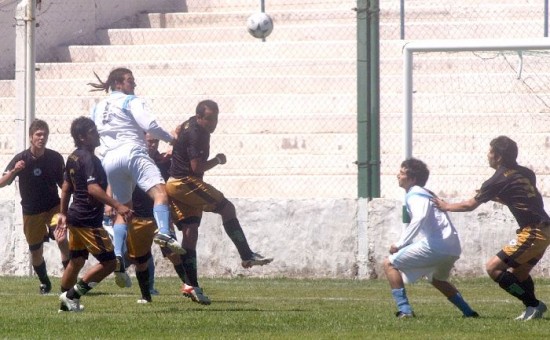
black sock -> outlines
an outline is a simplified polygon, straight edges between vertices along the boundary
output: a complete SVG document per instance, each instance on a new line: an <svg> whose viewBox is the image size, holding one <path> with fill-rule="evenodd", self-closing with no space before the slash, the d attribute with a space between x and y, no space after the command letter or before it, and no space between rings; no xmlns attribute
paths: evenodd
<svg viewBox="0 0 550 340"><path fill-rule="evenodd" d="M517 298L522 301L525 306L538 306L538 301L534 296L534 290L529 291L529 283L525 284L520 283L516 276L511 273L505 270L495 281L499 284L500 287L513 296Z"/></svg>
<svg viewBox="0 0 550 340"><path fill-rule="evenodd" d="M186 254L182 255L181 256L182 265L185 270L185 276L186 280L185 282L186 284L194 287L198 286L197 262L196 250L192 249L186 249Z"/></svg>
<svg viewBox="0 0 550 340"><path fill-rule="evenodd" d="M183 283L185 283L189 280L186 279L185 267L184 269L183 262L183 258L181 263L178 265L174 265L174 268L179 277Z"/></svg>
<svg viewBox="0 0 550 340"><path fill-rule="evenodd" d="M82 296L84 295L92 289L93 288L81 279L79 279L77 283L70 289L67 292L67 298L72 299L78 299Z"/></svg>
<svg viewBox="0 0 550 340"><path fill-rule="evenodd" d="M520 286L524 289L525 293L525 297L523 301L522 301L525 305L527 307L532 306L530 307L534 307L538 306L539 301L540 300L536 299L535 292L535 288L534 283L531 276L530 275L527 279L522 282L520 282Z"/></svg>
<svg viewBox="0 0 550 340"><path fill-rule="evenodd" d="M34 270L36 273L41 283L46 285L49 287L51 287L51 283L47 274L46 264L44 260L40 265L36 266L33 266Z"/></svg>
<svg viewBox="0 0 550 340"><path fill-rule="evenodd" d="M135 272L142 296L143 299L151 303L152 299L150 292L149 276L149 272L147 268L146 270L142 271L137 271Z"/></svg>
<svg viewBox="0 0 550 340"><path fill-rule="evenodd" d="M226 233L230 238L236 247L239 253L242 260L248 259L252 257L252 252L249 246L245 235L237 218L236 218L223 222L223 225Z"/></svg>

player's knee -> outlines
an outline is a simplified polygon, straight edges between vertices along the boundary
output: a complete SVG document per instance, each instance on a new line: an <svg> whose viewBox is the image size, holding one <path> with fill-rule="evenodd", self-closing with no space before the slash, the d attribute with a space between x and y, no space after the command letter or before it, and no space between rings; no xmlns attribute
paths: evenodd
<svg viewBox="0 0 550 340"><path fill-rule="evenodd" d="M32 252L30 253L34 253L41 250L43 245L43 242L39 242L39 243L31 245L29 245L29 250Z"/></svg>
<svg viewBox="0 0 550 340"><path fill-rule="evenodd" d="M181 231L189 227L195 226L199 226L201 222L201 217L197 216L191 216L186 218L185 218L176 222L176 227Z"/></svg>
<svg viewBox="0 0 550 340"><path fill-rule="evenodd" d="M114 272L114 271L116 268L116 260L114 259L110 259L112 260L108 260L100 262L104 269L105 270L109 272Z"/></svg>
<svg viewBox="0 0 550 340"><path fill-rule="evenodd" d="M390 269L393 269L393 266L389 259L390 258L386 258L383 263L384 270L386 271Z"/></svg>
<svg viewBox="0 0 550 340"><path fill-rule="evenodd" d="M72 266L73 270L77 270L78 271L82 269L86 261L84 257L75 257L71 258L70 262Z"/></svg>
<svg viewBox="0 0 550 340"><path fill-rule="evenodd" d="M221 214L224 220L226 220L236 216L236 214L235 207L232 202L231 203L228 199L224 198L223 200L219 202L213 211L215 213Z"/></svg>
<svg viewBox="0 0 550 340"><path fill-rule="evenodd" d="M156 185L150 188L147 192L148 195L154 200L155 204L168 204L169 201L165 186L164 184L156 184Z"/></svg>

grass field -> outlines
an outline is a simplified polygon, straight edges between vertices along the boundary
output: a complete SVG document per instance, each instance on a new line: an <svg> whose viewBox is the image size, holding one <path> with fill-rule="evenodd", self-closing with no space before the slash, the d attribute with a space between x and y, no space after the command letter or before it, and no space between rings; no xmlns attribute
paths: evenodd
<svg viewBox="0 0 550 340"><path fill-rule="evenodd" d="M541 339L550 337L549 318L527 322L512 320L523 311L521 303L505 293L487 278L468 280L453 280L473 308L481 314L480 319L463 319L460 312L426 282L407 287L417 317L413 319L396 319L394 315L395 307L386 281L259 279L202 279L202 287L213 302L210 306L199 305L179 295L179 281L174 278L158 278L156 287L161 293L151 305L136 304L139 289L135 280L132 289L119 289L111 276L82 299L85 309L82 313L58 313L57 295L39 296L36 278L0 277L0 339L188 339L192 338L229 339L477 339ZM536 280L538 297L550 303L550 281ZM56 278L54 289L59 287Z"/></svg>

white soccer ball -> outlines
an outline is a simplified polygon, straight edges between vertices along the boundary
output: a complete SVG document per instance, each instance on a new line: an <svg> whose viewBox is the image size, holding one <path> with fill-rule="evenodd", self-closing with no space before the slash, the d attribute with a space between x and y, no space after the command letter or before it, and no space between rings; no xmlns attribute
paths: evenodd
<svg viewBox="0 0 550 340"><path fill-rule="evenodd" d="M273 22L270 16L263 12L259 12L251 15L247 20L247 27L248 31L253 37L262 39L269 36L273 29Z"/></svg>

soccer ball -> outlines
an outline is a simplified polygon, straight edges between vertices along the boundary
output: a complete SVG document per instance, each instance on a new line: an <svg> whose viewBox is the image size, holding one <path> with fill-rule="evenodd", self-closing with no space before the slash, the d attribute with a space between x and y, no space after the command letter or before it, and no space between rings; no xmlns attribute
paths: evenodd
<svg viewBox="0 0 550 340"><path fill-rule="evenodd" d="M263 12L259 12L251 15L247 20L247 27L248 31L253 37L262 39L269 36L273 29L273 22L270 16Z"/></svg>

